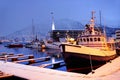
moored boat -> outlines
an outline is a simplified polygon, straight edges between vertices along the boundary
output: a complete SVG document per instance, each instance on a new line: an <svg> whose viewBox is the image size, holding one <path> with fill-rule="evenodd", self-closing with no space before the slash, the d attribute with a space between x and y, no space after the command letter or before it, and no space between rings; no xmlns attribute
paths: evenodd
<svg viewBox="0 0 120 80"><path fill-rule="evenodd" d="M74 44L75 41L74 38L67 37L63 39L65 40L63 41L58 40L60 41L47 40L44 40L44 41L46 48L51 49L56 49L60 50L60 47L61 43L65 42L70 44Z"/></svg>
<svg viewBox="0 0 120 80"><path fill-rule="evenodd" d="M23 44L17 43L13 43L9 44L5 47L14 48L22 48L23 46Z"/></svg>
<svg viewBox="0 0 120 80"><path fill-rule="evenodd" d="M36 35L36 39L30 42L25 45L26 48L30 48L37 49L41 49L45 48L45 44L44 44L43 40L41 40L37 39L37 37Z"/></svg>
<svg viewBox="0 0 120 80"><path fill-rule="evenodd" d="M76 44L72 44L62 43L61 46L61 51L63 54L64 60L66 64L67 70L71 72L75 72L88 73L99 67L109 61L115 58L116 56L115 46L114 41L112 38L108 38L102 31L98 30L96 30L94 26L95 26L94 21L94 12L92 12L92 17L90 21L90 24L88 24L85 26L85 30L82 33L78 38L76 42Z"/></svg>

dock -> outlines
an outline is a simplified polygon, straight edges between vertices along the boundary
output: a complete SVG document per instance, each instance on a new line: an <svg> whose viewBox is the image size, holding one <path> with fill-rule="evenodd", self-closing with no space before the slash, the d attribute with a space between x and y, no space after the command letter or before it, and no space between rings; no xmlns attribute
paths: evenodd
<svg viewBox="0 0 120 80"><path fill-rule="evenodd" d="M0 79L1 79L13 76L14 75L8 74L7 74L3 72L0 71Z"/></svg>
<svg viewBox="0 0 120 80"><path fill-rule="evenodd" d="M50 58L50 56L47 57L35 58L22 60L14 61L14 63L27 62L29 62L34 63L36 59L37 60L49 60Z"/></svg>
<svg viewBox="0 0 120 80"><path fill-rule="evenodd" d="M10 74L20 77L31 80L41 80L39 79L46 80L51 80L49 79L54 80L119 80L120 78L120 57L115 58L117 59L112 60L112 61L107 63L101 67L95 70L94 73L85 74L77 73L69 72L54 70L52 69L42 68L35 66L26 65L10 62L8 62L0 61L0 71Z"/></svg>
<svg viewBox="0 0 120 80"><path fill-rule="evenodd" d="M38 67L44 68L48 66L51 66L52 64L53 68L61 66L60 65L60 63L64 63L64 61L62 59L61 61L53 62L54 63L43 64Z"/></svg>
<svg viewBox="0 0 120 80"><path fill-rule="evenodd" d="M26 59L31 59L35 57L32 55L28 55L18 54L16 55L8 55L0 56L0 60L4 60L5 62L8 61L13 61L11 62L15 61L19 61L17 60L22 58L23 60L23 58Z"/></svg>

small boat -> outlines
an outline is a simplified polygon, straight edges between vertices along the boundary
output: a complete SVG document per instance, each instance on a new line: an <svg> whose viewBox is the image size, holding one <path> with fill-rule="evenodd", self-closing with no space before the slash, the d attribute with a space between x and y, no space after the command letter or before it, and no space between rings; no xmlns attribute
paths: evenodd
<svg viewBox="0 0 120 80"><path fill-rule="evenodd" d="M114 40L112 38L108 38L102 31L95 29L94 18L94 12L92 12L92 17L90 21L90 23L85 26L85 30L82 33L78 38L76 41L76 44L72 44L64 43L61 44L61 52L62 52L65 63L66 63L67 71L73 72L84 73L86 74L92 71L93 73L94 69L95 69L99 67L107 62L112 60L112 59L116 58L116 54Z"/></svg>
<svg viewBox="0 0 120 80"><path fill-rule="evenodd" d="M23 46L23 44L17 43L13 43L9 44L5 47L14 48L22 48Z"/></svg>
<svg viewBox="0 0 120 80"><path fill-rule="evenodd" d="M36 35L36 39L31 42L26 44L25 47L28 48L41 49L45 48L44 42L43 41L38 39Z"/></svg>
<svg viewBox="0 0 120 80"><path fill-rule="evenodd" d="M74 39L74 38L67 37L65 38L64 39L64 40L55 41L51 40L44 40L44 41L46 48L51 49L56 49L60 50L60 47L61 43L65 42L71 44L73 44L75 40Z"/></svg>
<svg viewBox="0 0 120 80"><path fill-rule="evenodd" d="M51 49L59 49L60 51L60 46L61 42L57 42L49 41L44 41L45 43L46 48Z"/></svg>

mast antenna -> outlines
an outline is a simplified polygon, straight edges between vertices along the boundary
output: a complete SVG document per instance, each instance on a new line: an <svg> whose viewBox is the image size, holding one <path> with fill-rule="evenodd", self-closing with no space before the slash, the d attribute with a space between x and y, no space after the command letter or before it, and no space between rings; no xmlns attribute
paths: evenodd
<svg viewBox="0 0 120 80"><path fill-rule="evenodd" d="M94 17L95 19L94 15L95 11L92 11L92 17L90 21L91 22L90 27L92 31L92 35L96 34L95 33L94 27L95 25L95 21Z"/></svg>
<svg viewBox="0 0 120 80"><path fill-rule="evenodd" d="M101 26L101 11L99 11L100 19L100 28Z"/></svg>

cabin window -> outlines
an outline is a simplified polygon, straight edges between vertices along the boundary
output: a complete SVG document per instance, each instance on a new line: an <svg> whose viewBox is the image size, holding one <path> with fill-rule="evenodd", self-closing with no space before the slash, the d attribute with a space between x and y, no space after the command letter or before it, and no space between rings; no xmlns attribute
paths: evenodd
<svg viewBox="0 0 120 80"><path fill-rule="evenodd" d="M86 42L86 40L87 39L83 38L83 41Z"/></svg>
<svg viewBox="0 0 120 80"><path fill-rule="evenodd" d="M97 41L97 38L94 38L94 41Z"/></svg>
<svg viewBox="0 0 120 80"><path fill-rule="evenodd" d="M82 42L82 39L79 40Z"/></svg>
<svg viewBox="0 0 120 80"><path fill-rule="evenodd" d="M87 38L87 42L89 42L89 38Z"/></svg>
<svg viewBox="0 0 120 80"><path fill-rule="evenodd" d="M91 43L93 40L93 38L90 38Z"/></svg>
<svg viewBox="0 0 120 80"><path fill-rule="evenodd" d="M99 41L101 41L99 37L98 40Z"/></svg>

